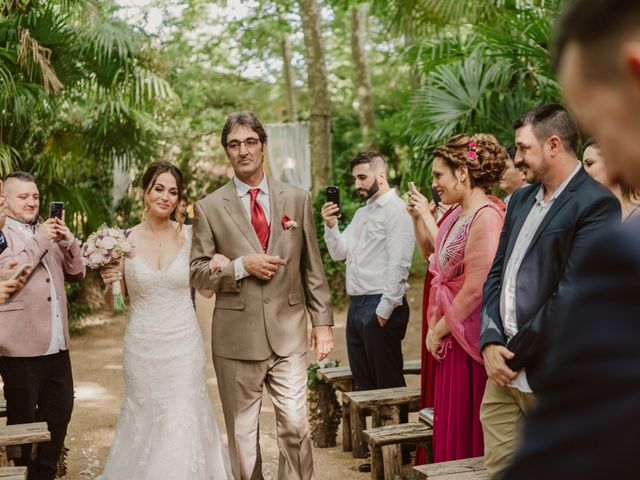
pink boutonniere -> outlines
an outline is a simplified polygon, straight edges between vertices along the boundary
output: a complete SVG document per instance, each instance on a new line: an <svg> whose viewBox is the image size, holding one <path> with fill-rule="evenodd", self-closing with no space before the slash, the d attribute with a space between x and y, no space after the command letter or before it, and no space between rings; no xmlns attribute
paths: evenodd
<svg viewBox="0 0 640 480"><path fill-rule="evenodd" d="M282 225L285 230L292 230L296 228L297 228L298 224L293 220L286 215L284 215L282 219Z"/></svg>

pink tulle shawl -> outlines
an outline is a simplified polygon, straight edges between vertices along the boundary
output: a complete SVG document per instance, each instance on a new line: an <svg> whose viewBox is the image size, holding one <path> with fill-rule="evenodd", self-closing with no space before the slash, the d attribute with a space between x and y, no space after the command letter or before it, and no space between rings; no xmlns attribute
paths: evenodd
<svg viewBox="0 0 640 480"><path fill-rule="evenodd" d="M429 261L429 270L434 277L431 286L428 314L429 329L432 329L443 316L451 334L462 347L476 362L483 363L479 348L480 334L480 314L483 286L496 253L504 215L504 205L498 198L490 197L494 204L481 207L470 218L463 220L464 226L459 231L451 232L460 215L461 209L459 205L444 220L438 231L434 253ZM441 266L440 253L442 248L447 248L447 261ZM443 342L439 353L442 358L446 354L447 342ZM457 240L446 246L447 238L453 233Z"/></svg>

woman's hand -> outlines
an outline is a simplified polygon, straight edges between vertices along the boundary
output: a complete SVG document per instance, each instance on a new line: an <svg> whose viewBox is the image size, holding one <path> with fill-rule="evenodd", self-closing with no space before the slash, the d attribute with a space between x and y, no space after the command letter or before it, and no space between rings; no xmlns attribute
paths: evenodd
<svg viewBox="0 0 640 480"><path fill-rule="evenodd" d="M209 267L212 273L217 273L221 271L224 267L230 263L230 259L223 255L219 254L215 254L212 258L209 263Z"/></svg>
<svg viewBox="0 0 640 480"><path fill-rule="evenodd" d="M415 217L422 217L420 218L431 217L435 222L435 213L436 207L433 202L430 203L428 199L418 191L414 190L415 191L409 192L408 209L410 214Z"/></svg>
<svg viewBox="0 0 640 480"><path fill-rule="evenodd" d="M431 353L433 357L437 360L441 360L437 353L440 347L441 343L441 338L437 337L437 336L432 329L429 329L425 341L426 347L429 353Z"/></svg>
<svg viewBox="0 0 640 480"><path fill-rule="evenodd" d="M101 268L100 273L103 281L107 287L111 287L114 282L122 280L122 273L120 265L108 265Z"/></svg>

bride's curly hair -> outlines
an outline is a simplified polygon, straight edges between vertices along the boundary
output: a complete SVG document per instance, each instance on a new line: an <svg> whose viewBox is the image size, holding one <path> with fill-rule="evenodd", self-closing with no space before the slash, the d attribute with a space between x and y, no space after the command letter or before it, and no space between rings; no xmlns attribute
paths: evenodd
<svg viewBox="0 0 640 480"><path fill-rule="evenodd" d="M459 134L448 140L445 145L434 148L433 158L439 157L453 170L465 166L468 171L471 187L478 187L489 193L495 184L500 179L506 168L505 162L509 157L507 151L496 139L492 134L478 134L471 136L464 134Z"/></svg>

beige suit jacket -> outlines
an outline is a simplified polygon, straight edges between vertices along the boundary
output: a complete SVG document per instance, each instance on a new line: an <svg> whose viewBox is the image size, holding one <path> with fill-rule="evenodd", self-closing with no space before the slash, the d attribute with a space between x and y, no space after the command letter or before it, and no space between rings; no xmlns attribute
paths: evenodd
<svg viewBox="0 0 640 480"><path fill-rule="evenodd" d="M252 275L236 282L233 261L220 272L212 275L208 265L212 256L218 252L232 260L253 253L264 253L232 181L196 203L191 256L191 283L194 288L212 289L217 293L212 328L212 347L214 355L227 358L247 360L265 360L273 353L282 356L307 352L307 324L305 304L313 326L333 325L330 295L319 250L309 193L294 186L268 179L271 217L267 254L279 256L287 261L287 265L280 268L272 280L264 281ZM298 224L294 229L284 229L283 220L285 215Z"/></svg>

